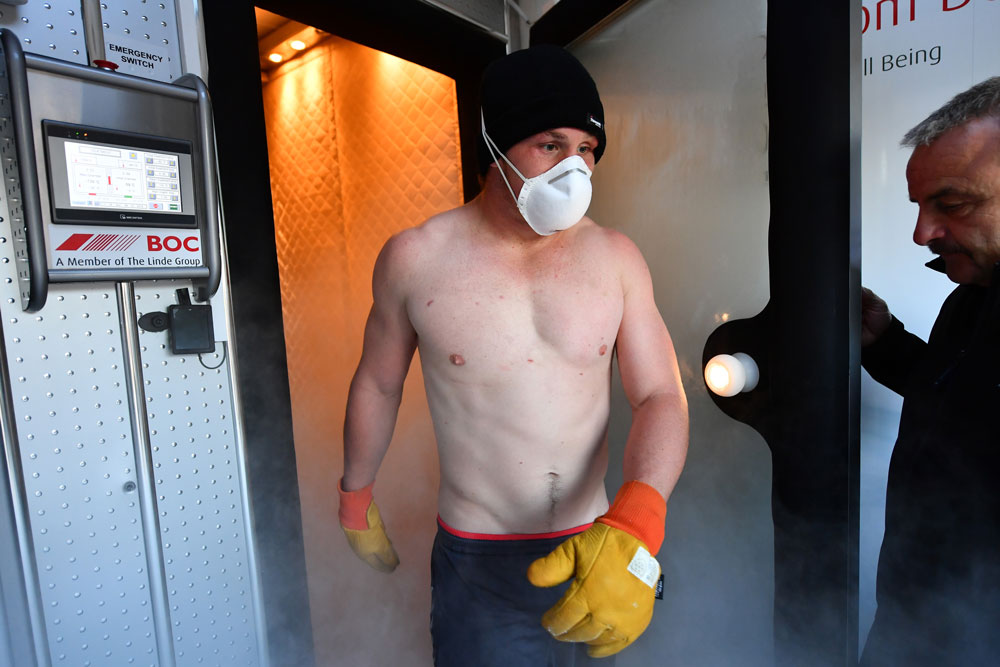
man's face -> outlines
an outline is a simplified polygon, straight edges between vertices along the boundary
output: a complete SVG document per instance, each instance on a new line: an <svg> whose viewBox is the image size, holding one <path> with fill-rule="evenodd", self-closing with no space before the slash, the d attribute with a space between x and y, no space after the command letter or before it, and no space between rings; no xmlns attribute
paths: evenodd
<svg viewBox="0 0 1000 667"><path fill-rule="evenodd" d="M1000 260L1000 118L985 118L971 121L944 134L928 146L917 147L910 158L906 172L911 200L920 206L913 238L917 244L926 246L945 260L947 276L955 283L989 285L995 264Z"/></svg>
<svg viewBox="0 0 1000 667"><path fill-rule="evenodd" d="M563 160L574 155L582 157L590 169L594 168L595 161L593 152L599 142L592 134L575 128L564 127L541 132L525 139L512 146L506 153L507 157L521 172L525 178L531 178L547 171ZM501 158L497 163L507 169L508 179L516 195L520 192L520 181Z"/></svg>

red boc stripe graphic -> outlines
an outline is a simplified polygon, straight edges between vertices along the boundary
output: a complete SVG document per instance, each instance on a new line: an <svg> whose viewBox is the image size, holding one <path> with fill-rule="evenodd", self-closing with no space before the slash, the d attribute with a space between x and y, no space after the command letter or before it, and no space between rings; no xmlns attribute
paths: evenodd
<svg viewBox="0 0 1000 667"><path fill-rule="evenodd" d="M56 250L63 250L72 251L77 250L94 235L90 234L85 234L75 233L66 239Z"/></svg>
<svg viewBox="0 0 1000 667"><path fill-rule="evenodd" d="M113 252L124 252L139 239L141 235L101 234L96 235L76 233L67 238L56 250L63 251L73 251L80 250L94 252L106 251Z"/></svg>
<svg viewBox="0 0 1000 667"><path fill-rule="evenodd" d="M121 252L127 249L136 241L140 238L138 235L119 235L118 241L111 246L109 250L117 251Z"/></svg>
<svg viewBox="0 0 1000 667"><path fill-rule="evenodd" d="M110 234L98 234L88 243L81 250L90 251L98 251L105 250L107 247L114 239L118 235Z"/></svg>

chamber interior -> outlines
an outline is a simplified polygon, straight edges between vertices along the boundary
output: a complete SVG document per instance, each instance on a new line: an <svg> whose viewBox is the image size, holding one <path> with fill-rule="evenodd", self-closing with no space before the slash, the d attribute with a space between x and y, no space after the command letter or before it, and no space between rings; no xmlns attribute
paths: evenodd
<svg viewBox="0 0 1000 667"><path fill-rule="evenodd" d="M371 272L382 245L393 234L463 202L455 81L443 74L333 35L321 34L308 49L293 53L281 44L298 39L309 44L309 28L258 12L258 24L271 28L260 36L260 44L290 55L274 66L267 65L269 52L262 48L262 83L286 351L317 664L408 664L416 643L429 657L431 644L425 628L429 601L429 570L416 562L430 551L436 510L437 460L419 364L415 362L407 380L393 443L379 473L375 493L404 566L388 580L351 555L337 524L337 482L342 470L344 408L351 378L360 357L364 326L371 303ZM373 623L383 623L394 632L372 632Z"/></svg>

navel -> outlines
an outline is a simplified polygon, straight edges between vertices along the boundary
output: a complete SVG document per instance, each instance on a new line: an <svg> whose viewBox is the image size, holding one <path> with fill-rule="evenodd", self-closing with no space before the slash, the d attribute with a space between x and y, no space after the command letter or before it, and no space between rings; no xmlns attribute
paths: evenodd
<svg viewBox="0 0 1000 667"><path fill-rule="evenodd" d="M451 363L456 366L463 366L466 362L464 358L459 354L453 354L448 357Z"/></svg>

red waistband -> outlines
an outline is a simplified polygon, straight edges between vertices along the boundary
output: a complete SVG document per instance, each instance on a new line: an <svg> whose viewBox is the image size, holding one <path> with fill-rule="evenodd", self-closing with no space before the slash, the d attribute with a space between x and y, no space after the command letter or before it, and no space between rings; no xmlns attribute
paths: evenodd
<svg viewBox="0 0 1000 667"><path fill-rule="evenodd" d="M594 524L589 523L574 527L553 532L541 533L519 534L514 533L508 534L496 534L476 533L468 532L456 529L450 526L438 515L437 520L440 527L447 532L455 536L466 539L504 541L540 539L564 537L574 535L584 531Z"/></svg>

